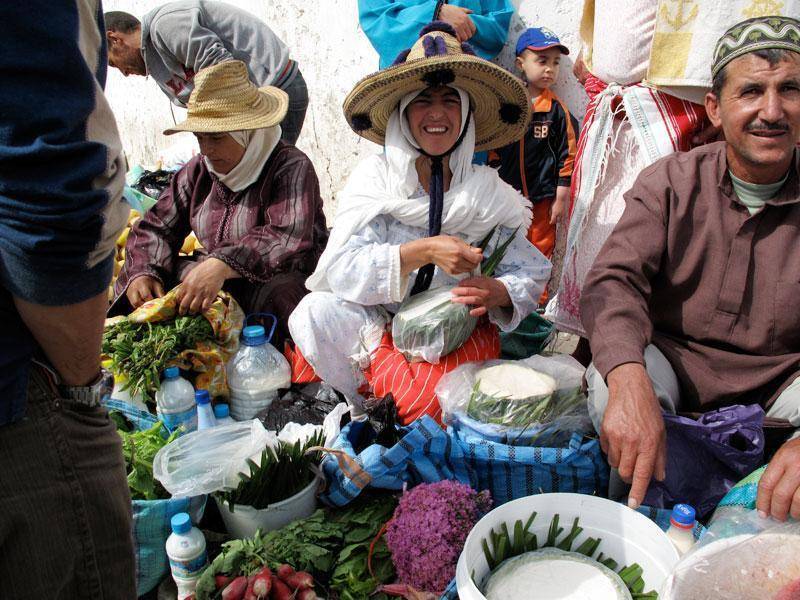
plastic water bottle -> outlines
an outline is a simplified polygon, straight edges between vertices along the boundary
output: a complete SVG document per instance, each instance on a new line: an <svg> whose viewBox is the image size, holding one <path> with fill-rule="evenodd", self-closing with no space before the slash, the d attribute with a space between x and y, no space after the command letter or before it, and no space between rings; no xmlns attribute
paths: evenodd
<svg viewBox="0 0 800 600"><path fill-rule="evenodd" d="M681 556L693 547L695 543L693 532L696 516L696 512L694 508L687 504L676 504L673 508L670 520L670 526L666 533Z"/></svg>
<svg viewBox="0 0 800 600"><path fill-rule="evenodd" d="M217 425L228 425L236 423L229 415L229 405L226 403L221 403L214 406L214 413L216 420Z"/></svg>
<svg viewBox="0 0 800 600"><path fill-rule="evenodd" d="M177 600L182 600L194 594L197 581L208 563L205 538L202 532L193 526L189 514L185 513L177 513L171 519L172 534L168 538L166 544L166 552L168 556L172 575L178 590Z"/></svg>
<svg viewBox="0 0 800 600"><path fill-rule="evenodd" d="M200 430L208 429L216 426L217 424L213 408L212 408L210 396L207 390L197 390L194 395L197 407L197 429Z"/></svg>
<svg viewBox="0 0 800 600"><path fill-rule="evenodd" d="M244 328L242 344L227 366L228 381L231 392L230 415L237 421L252 419L261 411L267 408L278 396L278 389L289 387L291 376L290 366L283 355L267 342L265 331L262 326L249 326Z"/></svg>
<svg viewBox="0 0 800 600"><path fill-rule="evenodd" d="M164 378L159 389L156 393L157 412L159 417L170 432L181 426L187 431L194 431L197 426L197 413L194 398L194 389L190 382L181 377L178 367L170 367L164 370Z"/></svg>

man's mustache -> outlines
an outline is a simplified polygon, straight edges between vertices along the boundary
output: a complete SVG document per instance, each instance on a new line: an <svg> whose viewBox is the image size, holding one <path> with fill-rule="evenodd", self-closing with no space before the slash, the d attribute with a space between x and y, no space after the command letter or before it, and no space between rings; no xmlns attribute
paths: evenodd
<svg viewBox="0 0 800 600"><path fill-rule="evenodd" d="M756 131L754 130L763 131L789 131L789 124L785 121L781 121L773 123L761 121L752 121L746 128L746 131Z"/></svg>

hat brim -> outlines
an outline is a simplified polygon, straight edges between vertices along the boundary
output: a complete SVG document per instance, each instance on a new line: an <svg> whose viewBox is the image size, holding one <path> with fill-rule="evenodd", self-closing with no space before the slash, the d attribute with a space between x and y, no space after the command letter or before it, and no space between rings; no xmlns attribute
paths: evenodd
<svg viewBox="0 0 800 600"><path fill-rule="evenodd" d="M529 96L527 89L517 77L493 63L471 55L462 54L421 58L396 65L370 75L358 82L344 101L343 109L348 123L357 134L378 144L384 144L387 125L390 117L406 94L430 87L432 81L440 81L439 85L448 85L461 88L470 96L476 127L476 151L498 148L518 140L524 135L530 121ZM445 83L450 77L440 77L438 72L450 71L453 80Z"/></svg>
<svg viewBox="0 0 800 600"><path fill-rule="evenodd" d="M537 46L529 45L524 47L517 53L518 55L523 51L527 49L534 51L543 51L552 48L559 48L562 54L569 55L569 49L562 44L558 43L548 44L549 45Z"/></svg>
<svg viewBox="0 0 800 600"><path fill-rule="evenodd" d="M212 133L259 129L275 126L282 122L288 111L288 94L281 89L271 86L259 88L258 102L246 111L232 112L221 105L213 112L206 110L204 115L191 115L191 109L187 119L176 125L163 131L164 136L182 132L203 133Z"/></svg>

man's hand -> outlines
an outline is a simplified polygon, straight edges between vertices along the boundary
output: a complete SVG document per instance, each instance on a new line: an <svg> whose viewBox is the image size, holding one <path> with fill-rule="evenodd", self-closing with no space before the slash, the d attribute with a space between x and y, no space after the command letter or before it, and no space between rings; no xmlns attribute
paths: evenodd
<svg viewBox="0 0 800 600"><path fill-rule="evenodd" d="M210 257L200 263L188 272L181 283L176 294L176 298L179 304L178 309L181 315L189 313L194 314L203 312L209 308L216 298L226 279L238 277L238 273L222 261L214 257Z"/></svg>
<svg viewBox="0 0 800 600"><path fill-rule="evenodd" d="M588 78L591 74L586 66L582 56L582 50L580 51L574 63L573 68L573 74L581 85L585 85Z"/></svg>
<svg viewBox="0 0 800 600"><path fill-rule="evenodd" d="M433 263L450 275L457 275L471 272L480 265L483 257L481 249L471 246L459 238L447 235L441 235L417 240L400 245L401 275L406 276L413 271L426 264Z"/></svg>
<svg viewBox="0 0 800 600"><path fill-rule="evenodd" d="M570 192L570 188L563 186L557 186L556 196L551 206L550 213L550 224L553 225L558 224L566 212L566 208L569 202Z"/></svg>
<svg viewBox="0 0 800 600"><path fill-rule="evenodd" d="M652 477L661 481L665 478L666 460L666 435L662 412L650 379L643 365L636 363L626 363L613 369L607 376L609 398L600 433L601 446L606 453L611 467L617 468L622 479L631 484L628 503L631 508L636 508L641 504Z"/></svg>
<svg viewBox="0 0 800 600"><path fill-rule="evenodd" d="M470 305L474 307L470 311L471 316L478 317L486 314L490 308L511 306L511 300L505 285L497 279L484 276L477 276L462 280L452 292L454 296L452 302Z"/></svg>
<svg viewBox="0 0 800 600"><path fill-rule="evenodd" d="M476 27L469 15L474 11L458 6L447 4L443 4L439 12L439 19L452 25L456 32L459 42L464 42L469 40L476 32Z"/></svg>
<svg viewBox="0 0 800 600"><path fill-rule="evenodd" d="M126 291L126 296L134 310L149 300L160 297L164 295L163 287L159 280L151 276L143 275L133 280L129 285Z"/></svg>
<svg viewBox="0 0 800 600"><path fill-rule="evenodd" d="M784 444L773 457L761 478L758 487L756 507L762 517L772 516L780 521L784 521L789 513L793 519L800 519L800 439L794 439Z"/></svg>

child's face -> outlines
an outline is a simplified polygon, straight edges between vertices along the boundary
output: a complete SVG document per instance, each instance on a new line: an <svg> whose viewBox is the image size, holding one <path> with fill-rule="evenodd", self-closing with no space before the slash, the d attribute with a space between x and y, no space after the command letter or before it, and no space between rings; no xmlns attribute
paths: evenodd
<svg viewBox="0 0 800 600"><path fill-rule="evenodd" d="M539 90L548 89L555 81L558 75L562 51L557 46L540 51L535 51L528 49L524 50L516 59L517 66L523 73L529 85Z"/></svg>

